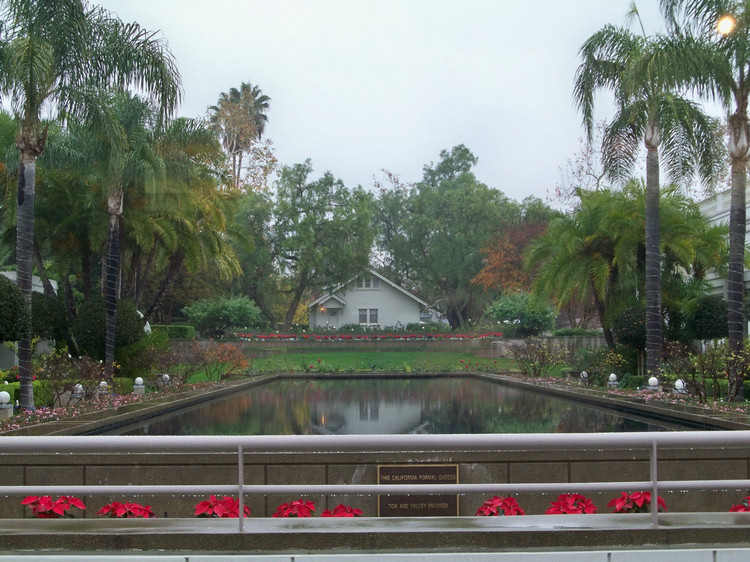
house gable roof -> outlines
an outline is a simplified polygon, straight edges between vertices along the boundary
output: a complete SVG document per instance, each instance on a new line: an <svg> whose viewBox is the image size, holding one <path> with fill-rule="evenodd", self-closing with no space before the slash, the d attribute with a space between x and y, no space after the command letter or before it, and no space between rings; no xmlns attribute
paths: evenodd
<svg viewBox="0 0 750 562"><path fill-rule="evenodd" d="M346 301L342 298L335 295L336 292L347 286L361 276L365 272L361 272L344 283L336 287L329 293L325 294L311 302L308 306L308 309L312 308L330 298L335 298L345 305ZM399 285L373 270L368 268L367 272L381 280L396 290L414 300L421 305L425 307L429 306L426 302L420 299Z"/></svg>

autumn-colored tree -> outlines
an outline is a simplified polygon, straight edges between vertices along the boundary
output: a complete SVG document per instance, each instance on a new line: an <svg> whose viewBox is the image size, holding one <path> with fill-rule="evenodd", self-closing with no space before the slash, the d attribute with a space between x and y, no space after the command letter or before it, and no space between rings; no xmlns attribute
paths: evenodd
<svg viewBox="0 0 750 562"><path fill-rule="evenodd" d="M524 268L523 254L528 244L543 233L546 228L547 222L531 222L510 226L502 236L496 239L488 246L481 250L486 256L484 266L472 281L488 290L499 289L504 292L528 289L532 283L533 272Z"/></svg>

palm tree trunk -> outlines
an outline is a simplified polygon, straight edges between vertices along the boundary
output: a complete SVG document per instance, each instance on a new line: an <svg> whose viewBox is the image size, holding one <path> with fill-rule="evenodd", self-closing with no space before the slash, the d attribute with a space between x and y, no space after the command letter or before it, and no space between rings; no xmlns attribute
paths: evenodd
<svg viewBox="0 0 750 562"><path fill-rule="evenodd" d="M734 400L742 385L741 373L732 360L732 355L742 350L744 337L743 301L744 297L744 270L746 219L746 194L748 154L749 149L748 142L747 117L737 113L729 117L729 126L730 132L729 149L732 169L729 235L729 258L727 280L728 339L730 355L729 368L729 383L728 400Z"/></svg>
<svg viewBox="0 0 750 562"><path fill-rule="evenodd" d="M18 175L18 198L16 255L17 267L17 284L23 295L30 312L31 309L32 279L34 235L35 175L35 156L22 152L20 158L20 165ZM32 345L31 322L25 334L18 341L19 374L20 386L20 407L26 410L35 410L32 380Z"/></svg>
<svg viewBox="0 0 750 562"><path fill-rule="evenodd" d="M116 319L118 292L120 250L119 217L122 211L123 193L119 191L108 197L109 221L107 252L107 257L104 292L105 298L105 357L104 372L105 378L111 386L113 380L114 356L115 347Z"/></svg>
<svg viewBox="0 0 750 562"><path fill-rule="evenodd" d="M148 321L159 311L162 305L168 291L171 287L177 274L182 267L184 260L184 255L181 251L177 251L170 258L165 277L152 303L148 308L144 316L144 320ZM172 312L170 308L168 316L171 323Z"/></svg>
<svg viewBox="0 0 750 562"><path fill-rule="evenodd" d="M661 281L660 218L660 194L659 161L658 148L647 141L647 160L645 206L645 282L646 304L646 376L659 377L662 346Z"/></svg>

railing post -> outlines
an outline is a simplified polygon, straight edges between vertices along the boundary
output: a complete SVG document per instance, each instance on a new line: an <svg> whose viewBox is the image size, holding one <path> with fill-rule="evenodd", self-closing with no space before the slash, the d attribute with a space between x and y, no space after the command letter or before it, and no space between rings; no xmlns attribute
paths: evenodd
<svg viewBox="0 0 750 562"><path fill-rule="evenodd" d="M242 444L238 444L238 482L239 520L239 532L241 535L244 531L244 465L243 448Z"/></svg>
<svg viewBox="0 0 750 562"><path fill-rule="evenodd" d="M655 438L652 442L650 457L650 469L651 491L651 500L650 504L651 520L652 526L658 526L658 484L657 461L658 461L657 454L657 442Z"/></svg>

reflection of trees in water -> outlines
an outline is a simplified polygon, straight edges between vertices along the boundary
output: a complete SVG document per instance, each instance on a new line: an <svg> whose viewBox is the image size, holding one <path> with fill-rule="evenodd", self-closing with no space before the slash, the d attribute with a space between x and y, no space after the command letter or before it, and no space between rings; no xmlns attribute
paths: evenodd
<svg viewBox="0 0 750 562"><path fill-rule="evenodd" d="M521 395L495 404L483 402L466 404L454 400L445 407L433 410L426 415L427 429L430 433L505 433L552 432L559 421L559 413L537 397Z"/></svg>
<svg viewBox="0 0 750 562"><path fill-rule="evenodd" d="M399 405L415 405L422 408L423 430L432 433L491 433L625 431L645 430L645 423L639 427L625 422L616 415L592 410L538 393L521 391L493 383L469 378L447 377L448 378L295 380L280 381L220 399L151 424L142 433L172 435L182 434L195 435L260 435L309 434L320 429L322 412L331 415L349 408L357 412L375 412L381 404Z"/></svg>
<svg viewBox="0 0 750 562"><path fill-rule="evenodd" d="M648 428L648 424L634 420L624 418L616 414L611 414L604 411L586 408L581 407L569 410L563 413L558 427L556 431L560 433L606 432L618 432L643 431Z"/></svg>

